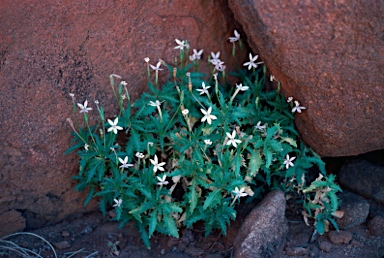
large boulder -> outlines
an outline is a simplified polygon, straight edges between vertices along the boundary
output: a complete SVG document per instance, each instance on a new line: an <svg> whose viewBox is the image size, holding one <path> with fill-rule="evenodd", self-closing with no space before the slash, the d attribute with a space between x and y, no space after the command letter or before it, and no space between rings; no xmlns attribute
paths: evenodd
<svg viewBox="0 0 384 258"><path fill-rule="evenodd" d="M237 22L241 23L247 36L250 47L262 57L269 70L282 84L282 91L286 97L292 96L308 109L296 117L296 124L303 139L322 156L341 156L354 155L384 148L384 134L382 129L384 122L384 101L384 2L372 0L366 1L328 1L246 0L228 0Z"/></svg>
<svg viewBox="0 0 384 258"><path fill-rule="evenodd" d="M11 214L15 215L13 220L19 221L15 227L4 232L0 226L0 235L25 228L25 221L28 228L34 228L61 220L71 214L81 213L94 209L95 205L83 208L84 194L79 194L73 190L75 183L70 179L78 170L77 158L75 154L64 156L64 151L69 147L71 127L66 123L66 118L72 116L70 93L74 93L78 103L88 99L91 106L96 98L105 107L108 116L113 116L115 111L113 95L109 83L109 75L113 73L120 74L129 83L128 87L132 96L137 96L146 86L146 68L143 58L151 57L150 64L156 64L160 57L171 63L177 55L175 39L187 39L192 48L204 49L205 60L211 51L221 51L221 58L231 67L230 59L232 46L228 41L236 25L233 21L232 14L225 0L205 1L131 1L119 0L114 1L94 0L62 1L50 0L4 0L0 6L0 105L1 109L0 118L0 208L0 225L6 222L1 219Z"/></svg>

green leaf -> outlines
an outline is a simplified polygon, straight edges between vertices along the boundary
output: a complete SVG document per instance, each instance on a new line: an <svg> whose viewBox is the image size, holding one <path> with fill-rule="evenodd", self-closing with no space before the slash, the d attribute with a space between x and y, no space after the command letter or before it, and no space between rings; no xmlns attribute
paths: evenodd
<svg viewBox="0 0 384 258"><path fill-rule="evenodd" d="M323 235L325 231L325 221L322 219L318 220L317 219L316 226L316 231L320 234L318 235Z"/></svg>
<svg viewBox="0 0 384 258"><path fill-rule="evenodd" d="M220 202L222 198L221 191L221 189L216 189L218 190L215 190L209 194L204 203L203 208L205 211L208 207L212 206L216 205L215 204Z"/></svg>
<svg viewBox="0 0 384 258"><path fill-rule="evenodd" d="M87 206L87 205L90 201L94 195L95 190L92 186L88 194L84 203L84 207Z"/></svg>
<svg viewBox="0 0 384 258"><path fill-rule="evenodd" d="M168 214L163 214L163 221L165 224L165 226L169 235L170 235L177 238L179 237L178 231L175 220Z"/></svg>
<svg viewBox="0 0 384 258"><path fill-rule="evenodd" d="M194 210L195 209L197 204L198 198L197 192L195 188L195 180L193 180L192 183L190 194L190 213L192 214Z"/></svg>
<svg viewBox="0 0 384 258"><path fill-rule="evenodd" d="M158 218L157 214L157 210L156 210L152 211L152 212L150 216L149 227L149 238L151 237L154 232L156 228Z"/></svg>

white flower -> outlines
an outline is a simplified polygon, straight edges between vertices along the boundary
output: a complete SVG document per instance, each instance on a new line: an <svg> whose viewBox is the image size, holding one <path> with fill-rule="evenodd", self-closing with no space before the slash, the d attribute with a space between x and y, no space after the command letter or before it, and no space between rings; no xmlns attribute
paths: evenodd
<svg viewBox="0 0 384 258"><path fill-rule="evenodd" d="M125 81L121 81L121 84L124 86L128 85L127 84L127 82Z"/></svg>
<svg viewBox="0 0 384 258"><path fill-rule="evenodd" d="M253 54L249 53L249 57L250 61L243 64L243 66L248 66L248 70L251 70L253 68L257 68L258 64L254 62L257 60L258 56L259 55L255 55L253 58L252 55Z"/></svg>
<svg viewBox="0 0 384 258"><path fill-rule="evenodd" d="M209 89L211 86L208 85L207 87L203 81L202 83L202 89L195 89L200 92L200 95L206 94L208 95L209 93L207 89Z"/></svg>
<svg viewBox="0 0 384 258"><path fill-rule="evenodd" d="M297 157L292 157L291 159L287 153L286 158L286 159L283 163L286 167L287 170L290 166L294 167L294 165L292 161Z"/></svg>
<svg viewBox="0 0 384 258"><path fill-rule="evenodd" d="M119 199L114 199L115 205L114 203L113 207L120 207L122 203L122 199L121 198Z"/></svg>
<svg viewBox="0 0 384 258"><path fill-rule="evenodd" d="M136 152L135 156L140 159L144 158L144 154L140 152Z"/></svg>
<svg viewBox="0 0 384 258"><path fill-rule="evenodd" d="M220 51L216 53L216 54L212 52L211 51L211 56L213 58L208 61L213 64L214 65L215 65L220 62L222 61L219 59L220 55Z"/></svg>
<svg viewBox="0 0 384 258"><path fill-rule="evenodd" d="M292 109L292 113L296 112L301 113L302 108L303 110L307 108L303 106L300 106L300 103L298 101L294 101L295 105L296 106Z"/></svg>
<svg viewBox="0 0 384 258"><path fill-rule="evenodd" d="M215 65L215 69L219 71L224 71L226 67L227 66L225 66L223 61L219 60Z"/></svg>
<svg viewBox="0 0 384 258"><path fill-rule="evenodd" d="M153 70L158 71L164 70L160 68L162 62L160 61L159 61L156 66L150 64L150 66Z"/></svg>
<svg viewBox="0 0 384 258"><path fill-rule="evenodd" d="M202 49L198 51L195 49L193 49L193 54L194 55L190 56L190 60L193 61L197 59L199 59L197 60L201 59L201 56L203 52L203 49Z"/></svg>
<svg viewBox="0 0 384 258"><path fill-rule="evenodd" d="M149 100L149 105L155 107L160 107L160 106L163 101L161 102L158 100L154 101L156 102L150 101Z"/></svg>
<svg viewBox="0 0 384 258"><path fill-rule="evenodd" d="M153 170L155 174L157 171L157 170L162 171L164 171L164 168L161 166L163 166L167 163L164 162L158 163L158 159L157 155L155 155L153 160L151 159L150 158L150 162L154 165Z"/></svg>
<svg viewBox="0 0 384 258"><path fill-rule="evenodd" d="M93 102L97 105L100 103L98 102L100 101L96 100Z"/></svg>
<svg viewBox="0 0 384 258"><path fill-rule="evenodd" d="M127 155L124 159L124 160L120 158L118 158L118 159L122 165L118 167L121 168L128 168L133 166L133 164L128 164L128 157Z"/></svg>
<svg viewBox="0 0 384 258"><path fill-rule="evenodd" d="M271 74L270 79L271 82L275 80L275 76L273 74L272 76Z"/></svg>
<svg viewBox="0 0 384 258"><path fill-rule="evenodd" d="M235 148L237 147L237 143L241 143L241 140L235 139L236 133L236 132L237 131L233 130L232 134L231 134L227 132L226 133L226 134L229 139L226 144L226 145L230 145L232 144Z"/></svg>
<svg viewBox="0 0 384 258"><path fill-rule="evenodd" d="M144 60L147 64L150 60L150 58L149 57L145 57Z"/></svg>
<svg viewBox="0 0 384 258"><path fill-rule="evenodd" d="M165 182L166 176L164 173L163 177L161 177L157 176L157 178L159 182L156 184L161 185L166 185L170 182L166 181Z"/></svg>
<svg viewBox="0 0 384 258"><path fill-rule="evenodd" d="M184 109L182 112L183 115L187 115L189 112L189 110L188 109Z"/></svg>
<svg viewBox="0 0 384 258"><path fill-rule="evenodd" d="M69 93L69 95L73 98L75 96L74 93Z"/></svg>
<svg viewBox="0 0 384 258"><path fill-rule="evenodd" d="M238 30L234 30L234 37L229 37L229 41L232 43L233 43L239 40L240 38L240 34L236 31Z"/></svg>
<svg viewBox="0 0 384 258"><path fill-rule="evenodd" d="M186 48L188 48L188 44L183 40L184 41L181 41L177 39L175 39L175 42L179 45L173 48L176 49L184 50L184 46Z"/></svg>
<svg viewBox="0 0 384 258"><path fill-rule="evenodd" d="M87 152L89 149L89 145L87 144L86 145L85 143L84 148Z"/></svg>
<svg viewBox="0 0 384 258"><path fill-rule="evenodd" d="M81 109L80 112L81 113L89 113L87 112L93 109L88 107L87 108L88 102L86 99L83 105L79 103L77 103L77 106Z"/></svg>
<svg viewBox="0 0 384 258"><path fill-rule="evenodd" d="M204 143L207 145L212 145L212 141L210 139L206 139L205 141L204 139Z"/></svg>
<svg viewBox="0 0 384 258"><path fill-rule="evenodd" d="M245 91L249 89L249 87L247 86L243 86L242 83L238 84L240 85L236 84L236 88L242 91Z"/></svg>
<svg viewBox="0 0 384 258"><path fill-rule="evenodd" d="M235 187L235 190L231 191L235 194L235 198L238 198L243 197L248 195L249 194L243 191L245 191L245 187L243 187L240 189L237 187Z"/></svg>
<svg viewBox="0 0 384 258"><path fill-rule="evenodd" d="M287 102L290 103L293 99L293 97L288 97Z"/></svg>
<svg viewBox="0 0 384 258"><path fill-rule="evenodd" d="M123 130L123 128L119 126L117 126L118 122L118 117L115 117L117 118L113 121L112 121L109 119L107 120L108 122L111 126L112 127L108 128L107 132L108 130L108 132L113 131L113 133L117 134L118 129L119 130Z"/></svg>
<svg viewBox="0 0 384 258"><path fill-rule="evenodd" d="M259 121L255 127L257 129L261 131L265 131L266 127L265 125L261 125L261 121Z"/></svg>
<svg viewBox="0 0 384 258"><path fill-rule="evenodd" d="M201 120L201 122L207 121L208 124L211 124L212 120L218 119L217 118L215 115L211 115L212 109L211 105L206 112L204 109L200 109L201 111L204 115L204 116Z"/></svg>

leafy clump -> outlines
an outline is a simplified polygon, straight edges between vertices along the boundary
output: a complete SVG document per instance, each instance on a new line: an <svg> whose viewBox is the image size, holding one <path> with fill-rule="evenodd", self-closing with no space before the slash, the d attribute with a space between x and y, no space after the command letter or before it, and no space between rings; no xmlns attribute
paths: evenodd
<svg viewBox="0 0 384 258"><path fill-rule="evenodd" d="M197 222L203 222L207 236L215 227L225 233L230 222L236 218L235 208L241 197L260 198L264 192L272 188L290 190L292 179L304 190L305 175L310 167L317 165L322 174L326 174L324 164L318 156L301 142L293 122L295 112L300 113L305 109L298 101L286 101L279 91L280 83L277 90L266 90L266 69L258 66L263 62L256 63L257 56L249 55L250 60L244 64L249 70L242 69L230 74L231 81L237 81L236 86L229 85L224 62L219 59L220 53L212 53L207 63L214 68L211 77L199 72L199 62L203 51L194 49L188 61L189 44L185 41L176 40L181 61L175 66L160 60L156 65L149 65L149 58L145 59L147 66L149 91L144 93L134 103L130 98L126 82L116 75L110 75L112 89L116 97L120 112L117 117L106 119L103 108L95 101L101 123L92 127L88 125L88 113L92 111L87 102L77 104L72 94L75 112L79 107L84 119L84 127L77 130L72 121L68 120L73 128L73 143L67 152L78 150L80 161L79 174L74 177L78 182L76 190L89 189L86 205L93 197L98 197L101 211L105 214L108 208L112 206L116 209L116 220L124 224L134 219L147 247L151 246L148 239L156 232L179 237L179 227L190 227ZM330 205L324 204L321 209L306 202L307 212L317 209L316 216L317 221L329 220L331 215L337 208L337 200L332 197ZM158 74L165 67L169 72L168 80L160 88ZM317 191L318 187L312 185L301 192L310 199L311 191ZM240 39L237 32L230 39L235 54L235 43ZM151 81L150 66L155 72L155 81ZM325 184L333 187L333 178L329 177ZM321 232L319 221L316 228ZM121 80L116 84L115 79Z"/></svg>

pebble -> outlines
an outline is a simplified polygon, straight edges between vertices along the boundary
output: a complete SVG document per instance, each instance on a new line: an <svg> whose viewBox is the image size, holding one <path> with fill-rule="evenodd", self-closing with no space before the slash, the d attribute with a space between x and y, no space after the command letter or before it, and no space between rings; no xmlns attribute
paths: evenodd
<svg viewBox="0 0 384 258"><path fill-rule="evenodd" d="M352 239L352 233L348 231L345 231L342 230L338 231L332 231L328 233L328 237L331 242L335 244L345 244L349 243Z"/></svg>
<svg viewBox="0 0 384 258"><path fill-rule="evenodd" d="M367 225L370 232L373 236L383 236L384 238L384 217L380 216L381 215L377 215L371 219L368 223L368 225Z"/></svg>
<svg viewBox="0 0 384 258"><path fill-rule="evenodd" d="M70 235L71 234L67 231L63 231L61 235L64 237L69 237Z"/></svg>
<svg viewBox="0 0 384 258"><path fill-rule="evenodd" d="M344 191L338 195L341 201L340 210L344 212L344 216L340 219L336 219L337 224L340 229L349 229L356 226L366 222L369 212L370 207L368 201L362 197L358 195L348 191Z"/></svg>
<svg viewBox="0 0 384 258"><path fill-rule="evenodd" d="M319 248L325 252L327 252L327 253L331 251L332 247L332 244L331 243L326 241L322 241L319 246Z"/></svg>
<svg viewBox="0 0 384 258"><path fill-rule="evenodd" d="M53 245L53 246L58 249L62 249L69 248L70 246L70 242L68 241L62 241L58 242L54 242Z"/></svg>

